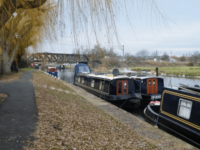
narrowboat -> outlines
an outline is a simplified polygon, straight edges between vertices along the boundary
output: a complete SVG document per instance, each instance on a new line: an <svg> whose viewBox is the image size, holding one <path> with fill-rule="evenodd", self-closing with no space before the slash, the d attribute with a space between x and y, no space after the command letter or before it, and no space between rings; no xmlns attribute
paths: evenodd
<svg viewBox="0 0 200 150"><path fill-rule="evenodd" d="M182 84L179 84L181 85L177 88L180 90L185 90L197 92L200 92L200 88L199 85L190 86Z"/></svg>
<svg viewBox="0 0 200 150"><path fill-rule="evenodd" d="M65 69L65 65L57 65L56 68L60 70L64 70Z"/></svg>
<svg viewBox="0 0 200 150"><path fill-rule="evenodd" d="M56 77L58 76L57 68L55 67L49 67L48 66L47 71L48 74L53 76Z"/></svg>
<svg viewBox="0 0 200 150"><path fill-rule="evenodd" d="M97 96L108 101L113 103L119 106L124 106L139 107L140 103L140 95L139 93L135 93L135 85L133 80L129 77L125 75L120 75L118 70L116 68L113 72L113 74L99 73L91 73L91 69L85 64L77 64L75 67L75 71L74 84Z"/></svg>
<svg viewBox="0 0 200 150"><path fill-rule="evenodd" d="M142 76L132 76L130 77L134 80L136 92L139 93L141 93L141 105L148 105L150 101L155 100L155 101L159 101L161 100L161 96L164 86L164 82L163 78L159 77L151 77L140 75Z"/></svg>
<svg viewBox="0 0 200 150"><path fill-rule="evenodd" d="M146 107L144 111L145 119L149 122L168 132L173 134L180 138L197 147L200 148L200 95L187 91L178 90L166 88L165 87L162 94L162 98L159 104L155 102L151 103Z"/></svg>

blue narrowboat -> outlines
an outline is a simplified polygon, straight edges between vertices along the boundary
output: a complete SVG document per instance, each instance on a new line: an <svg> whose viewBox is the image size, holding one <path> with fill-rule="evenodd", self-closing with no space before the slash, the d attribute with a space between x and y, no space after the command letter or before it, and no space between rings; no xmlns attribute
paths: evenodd
<svg viewBox="0 0 200 150"><path fill-rule="evenodd" d="M55 67L48 67L47 69L47 73L52 76L57 77L58 75L57 68Z"/></svg>
<svg viewBox="0 0 200 150"><path fill-rule="evenodd" d="M140 94L135 92L135 85L133 80L129 77L125 75L120 75L118 71L116 69L113 74L96 73L96 74L91 73L91 69L85 64L80 63L75 66L74 84L101 98L120 106L124 105L123 104L135 107L139 107L140 103Z"/></svg>
<svg viewBox="0 0 200 150"><path fill-rule="evenodd" d="M154 103L149 104L144 111L145 117L146 120L151 123L158 126L158 127L171 133L190 143L199 148L200 148L200 95L193 92L191 92L184 90L178 90L166 88L164 88L164 90L162 94L162 98L160 102L160 105L154 105Z"/></svg>

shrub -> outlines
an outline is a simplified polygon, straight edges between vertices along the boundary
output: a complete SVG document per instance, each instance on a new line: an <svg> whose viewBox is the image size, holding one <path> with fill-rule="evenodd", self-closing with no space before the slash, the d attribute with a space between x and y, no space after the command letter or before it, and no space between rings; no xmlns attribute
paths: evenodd
<svg viewBox="0 0 200 150"><path fill-rule="evenodd" d="M186 65L189 66L194 66L194 63L190 62Z"/></svg>

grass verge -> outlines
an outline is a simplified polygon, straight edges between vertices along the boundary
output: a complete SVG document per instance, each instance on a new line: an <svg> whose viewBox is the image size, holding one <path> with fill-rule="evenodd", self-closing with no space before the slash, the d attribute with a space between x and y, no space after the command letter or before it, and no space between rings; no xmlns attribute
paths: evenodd
<svg viewBox="0 0 200 150"><path fill-rule="evenodd" d="M178 75L193 76L200 76L200 67L190 67L185 66L181 67L161 67L157 68L159 69L159 74L161 74L161 73L169 75L169 74ZM155 72L156 68L157 67L131 67L131 70L136 71L145 71L147 70Z"/></svg>
<svg viewBox="0 0 200 150"><path fill-rule="evenodd" d="M117 121L112 117L96 107L81 97L73 94L73 90L69 88L61 81L59 81L43 73L39 72L33 72L33 82L35 89L35 94L38 111L38 117L39 119L36 131L32 135L37 139L28 147L25 148L29 150L36 149L62 150L69 149L157 149L154 145L150 144L141 137L137 136L133 130L125 126L121 123ZM64 91L56 90L56 89L61 89ZM47 87L54 87L55 91L54 89ZM65 90L70 91L66 93Z"/></svg>
<svg viewBox="0 0 200 150"><path fill-rule="evenodd" d="M32 68L23 68L19 70L23 71L32 71L34 69Z"/></svg>
<svg viewBox="0 0 200 150"><path fill-rule="evenodd" d="M19 77L25 72L23 70L19 70L18 74L17 72L11 72L11 74L9 75L0 75L0 82L9 82L19 80Z"/></svg>

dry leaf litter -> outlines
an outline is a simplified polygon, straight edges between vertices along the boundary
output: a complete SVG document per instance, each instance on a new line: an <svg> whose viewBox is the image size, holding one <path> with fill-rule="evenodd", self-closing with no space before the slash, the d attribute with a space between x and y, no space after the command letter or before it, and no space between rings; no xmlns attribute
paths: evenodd
<svg viewBox="0 0 200 150"><path fill-rule="evenodd" d="M26 147L27 150L62 150L71 149L75 150L90 149L153 149L157 149L156 147L135 134L134 131L117 121L109 115L100 110L91 104L81 97L74 94L74 92L61 81L46 75L40 72L33 72L33 82L35 89L35 94L38 111L39 119L36 131L32 134L36 139L33 143L29 142L29 146Z"/></svg>
<svg viewBox="0 0 200 150"><path fill-rule="evenodd" d="M7 97L7 94L1 93L0 94L0 105L4 102Z"/></svg>

